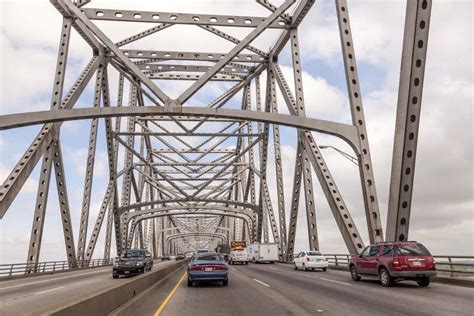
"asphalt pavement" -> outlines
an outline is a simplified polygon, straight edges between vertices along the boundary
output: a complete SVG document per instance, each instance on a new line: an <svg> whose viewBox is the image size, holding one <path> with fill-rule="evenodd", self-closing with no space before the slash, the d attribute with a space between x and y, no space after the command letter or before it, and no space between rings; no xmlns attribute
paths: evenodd
<svg viewBox="0 0 474 316"><path fill-rule="evenodd" d="M397 283L392 288L383 288L376 279L364 279L359 282L352 281L348 272L330 270L326 272L316 271L295 271L291 265L280 264L229 265L229 285L225 287L218 283L198 284L193 287L187 287L185 269L180 269L155 288L151 288L134 306L119 315L154 315L159 308L162 315L328 315L472 315L474 308L474 289L465 287L434 283L427 288L421 288L414 282L409 281ZM8 281L0 282L0 315L24 315L41 314L84 296L92 295L125 282L129 282L133 277L121 278L117 280L112 279L111 267L107 267Z"/></svg>
<svg viewBox="0 0 474 316"><path fill-rule="evenodd" d="M130 281L134 276L121 277L118 279L112 279L112 265L108 267L74 271L49 275L26 278L0 282L0 315L4 316L11 315L33 315L44 314L58 306L63 306L79 298L94 294L115 286L122 283ZM164 264L170 264L165 262L155 262L153 269Z"/></svg>
<svg viewBox="0 0 474 316"><path fill-rule="evenodd" d="M185 279L181 282L176 291L163 309L162 315L314 315L318 314L335 315L472 315L474 310L474 289L442 284L432 284L427 288L421 288L414 282L401 282L390 288L384 288L374 279L366 279L359 282L352 281L348 272L330 270L326 272L314 271L295 271L291 265L279 264L250 264L230 266L229 285L225 288L218 283L202 284L191 288L187 287ZM142 304L142 308L137 310L137 315L151 315L164 299L152 297ZM155 294L163 297L163 288Z"/></svg>

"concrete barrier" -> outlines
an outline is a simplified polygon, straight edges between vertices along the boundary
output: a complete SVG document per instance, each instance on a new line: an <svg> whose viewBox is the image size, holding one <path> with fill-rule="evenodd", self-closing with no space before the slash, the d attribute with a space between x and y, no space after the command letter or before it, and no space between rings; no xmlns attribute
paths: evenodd
<svg viewBox="0 0 474 316"><path fill-rule="evenodd" d="M78 298L78 300L67 305L48 312L48 314L55 315L81 316L84 315L104 315L111 312L134 297L159 281L168 275L176 271L186 264L185 260L181 261L160 263L156 269L143 275L131 278L128 282L118 284L118 285L98 293L95 293L87 297Z"/></svg>

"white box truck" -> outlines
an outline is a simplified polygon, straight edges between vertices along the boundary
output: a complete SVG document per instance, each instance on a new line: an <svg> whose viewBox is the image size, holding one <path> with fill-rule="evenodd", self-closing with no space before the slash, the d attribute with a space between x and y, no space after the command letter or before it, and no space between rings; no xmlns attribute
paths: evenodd
<svg viewBox="0 0 474 316"><path fill-rule="evenodd" d="M249 255L249 259L254 263L259 262L268 262L272 263L279 260L278 245L275 243L255 243L247 245L247 251Z"/></svg>

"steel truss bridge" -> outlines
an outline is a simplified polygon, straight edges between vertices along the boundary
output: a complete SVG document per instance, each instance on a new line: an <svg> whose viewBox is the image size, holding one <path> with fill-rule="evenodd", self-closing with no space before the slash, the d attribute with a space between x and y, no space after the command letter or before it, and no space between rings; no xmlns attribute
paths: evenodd
<svg viewBox="0 0 474 316"><path fill-rule="evenodd" d="M349 9L346 0L335 0L352 124L347 124L306 117L305 108L318 106L305 98L301 62L300 42L310 40L299 38L298 28L316 0L287 0L277 7L268 0L256 0L256 4L268 9L265 16L247 16L158 12L94 8L88 0L51 0L52 4L63 17L50 110L0 116L0 130L42 124L41 130L0 187L0 218L4 216L37 165L41 166L27 259L28 264L39 263L48 193L51 186L57 187L67 260L71 263L93 258L101 231L105 238L104 259L109 259L113 239L118 254L131 247L146 247L156 256L207 247L234 240L278 243L282 260L290 259L294 252L298 213L306 213L309 249L319 249L313 182L319 182L349 253L359 253L365 244L389 240L408 240L411 201L431 5L431 1L407 1L407 6L394 146L388 217L385 235L382 225L349 17ZM339 137L352 148L357 160L367 223L367 228L357 227L319 148L314 132ZM61 126L65 121L90 120L88 150L79 223L73 225L61 144ZM211 33L219 40L233 43L231 51L219 51L217 43L204 52L192 50L173 51L139 48L144 38L181 24L192 26ZM91 49L91 59L69 90L63 89L72 32L78 33ZM297 129L297 153L294 163L294 176L290 179L283 177L280 126ZM102 188L93 184L100 121L104 125L108 162L108 185ZM114 43L98 25L105 21L122 28L125 22L143 23L143 31ZM204 106L194 106L197 95L207 89L212 82L224 82L228 89ZM279 63L279 55L286 46L291 51L292 79L285 78ZM268 31L279 32L271 48L266 52L256 47L255 40ZM189 82L188 86L176 99L166 95L162 86L176 81ZM75 108L90 81L94 86L93 102L87 107ZM103 198L96 218L91 217L91 192L102 192ZM238 39L224 31L231 27L245 30L246 36ZM278 113L277 94L281 94L290 114ZM369 240L362 240L359 229L368 229ZM272 199L273 189L268 183L276 183L276 200ZM292 186L291 196L285 196L284 186ZM116 87L117 95L111 96L111 86ZM110 72L116 73L117 80L111 80ZM87 227L94 222L92 232Z"/></svg>

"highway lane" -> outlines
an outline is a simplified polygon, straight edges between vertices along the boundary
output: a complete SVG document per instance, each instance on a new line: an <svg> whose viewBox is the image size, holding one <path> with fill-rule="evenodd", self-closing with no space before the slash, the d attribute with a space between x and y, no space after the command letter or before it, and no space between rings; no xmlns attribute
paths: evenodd
<svg viewBox="0 0 474 316"><path fill-rule="evenodd" d="M162 315L307 315L323 314L334 315L365 315L372 314L397 315L471 315L474 308L474 289L440 284L431 284L429 288L420 288L415 282L401 282L390 288L384 288L375 280L352 281L348 272L336 271L319 272L294 270L291 265L279 264L251 264L247 266L230 266L228 287L223 287L218 284L204 284L189 289L183 280L163 310ZM144 301L142 309L135 312L141 315L152 315L154 310L164 300L157 297ZM163 292L155 294L163 296Z"/></svg>
<svg viewBox="0 0 474 316"><path fill-rule="evenodd" d="M232 267L230 273L230 281L228 287L223 287L220 282L198 284L191 288L187 287L186 278L181 281L175 293L171 298L169 302L164 308L161 315L251 315L285 315L293 313L302 315L306 312L281 294L268 291L266 287L254 281L244 274ZM126 313L123 315L153 315L157 310L176 284L185 270L173 277L174 282L165 287L161 287L143 301L140 307L131 312Z"/></svg>
<svg viewBox="0 0 474 316"><path fill-rule="evenodd" d="M112 266L101 268L96 268L88 270L82 270L21 279L0 282L0 305L1 315L28 315L45 313L55 307L64 305L80 297L92 294L131 280L134 276L126 277L122 277L118 280L112 278ZM168 263L169 262L155 262L153 269Z"/></svg>

